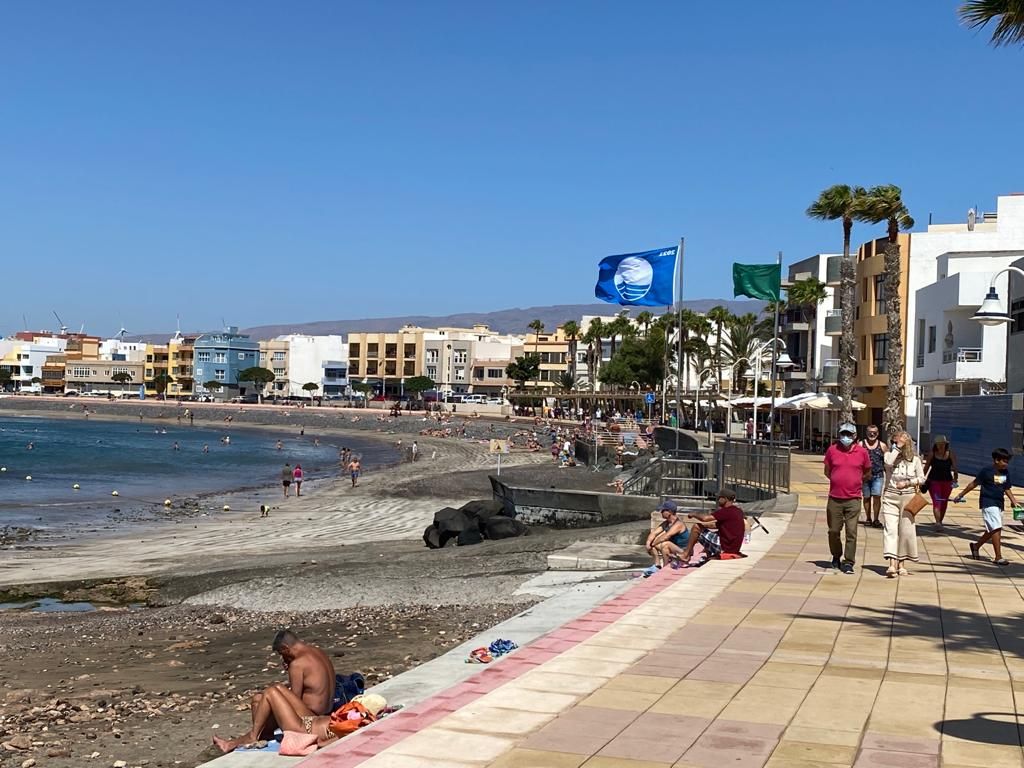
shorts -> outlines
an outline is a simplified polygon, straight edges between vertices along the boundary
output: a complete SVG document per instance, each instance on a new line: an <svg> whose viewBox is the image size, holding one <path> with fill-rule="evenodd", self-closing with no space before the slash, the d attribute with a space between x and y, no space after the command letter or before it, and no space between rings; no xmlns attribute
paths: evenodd
<svg viewBox="0 0 1024 768"><path fill-rule="evenodd" d="M722 552L718 532L714 530L706 529L699 534L698 541L703 547L708 558L719 556Z"/></svg>
<svg viewBox="0 0 1024 768"><path fill-rule="evenodd" d="M985 530L989 532L1001 529L1003 526L1002 518L1003 512L1002 508L995 506L982 508L982 514Z"/></svg>
<svg viewBox="0 0 1024 768"><path fill-rule="evenodd" d="M352 479L357 479L360 475L360 473L357 469L356 471L352 471L351 474Z"/></svg>
<svg viewBox="0 0 1024 768"><path fill-rule="evenodd" d="M872 477L869 481L864 481L862 489L862 494L864 498L873 497L881 497L883 488L884 478L884 474L876 477Z"/></svg>
<svg viewBox="0 0 1024 768"><path fill-rule="evenodd" d="M285 487L289 487L291 483L291 481L289 480L282 480L282 485Z"/></svg>

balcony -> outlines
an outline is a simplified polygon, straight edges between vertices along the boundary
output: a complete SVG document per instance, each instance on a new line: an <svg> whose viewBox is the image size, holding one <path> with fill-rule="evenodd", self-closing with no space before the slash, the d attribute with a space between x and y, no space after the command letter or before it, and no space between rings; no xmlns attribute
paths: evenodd
<svg viewBox="0 0 1024 768"><path fill-rule="evenodd" d="M781 321L782 331L785 333L805 333L809 331L810 327L808 322L802 317L794 317L787 314Z"/></svg>
<svg viewBox="0 0 1024 768"><path fill-rule="evenodd" d="M842 310L828 310L826 313L824 327L826 336L841 336L842 332Z"/></svg>
<svg viewBox="0 0 1024 768"><path fill-rule="evenodd" d="M979 363L983 362L983 353L982 348L970 347L963 347L953 350L945 350L943 353L943 364L956 363Z"/></svg>
<svg viewBox="0 0 1024 768"><path fill-rule="evenodd" d="M786 381L801 381L806 380L808 376L806 360L796 359L791 367L785 368L779 368L778 373L779 379Z"/></svg>
<svg viewBox="0 0 1024 768"><path fill-rule="evenodd" d="M824 361L822 368L822 385L829 387L838 386L840 375L840 360L836 359L829 359Z"/></svg>
<svg viewBox="0 0 1024 768"><path fill-rule="evenodd" d="M829 256L826 262L826 286L839 286L841 278L841 266L842 256Z"/></svg>

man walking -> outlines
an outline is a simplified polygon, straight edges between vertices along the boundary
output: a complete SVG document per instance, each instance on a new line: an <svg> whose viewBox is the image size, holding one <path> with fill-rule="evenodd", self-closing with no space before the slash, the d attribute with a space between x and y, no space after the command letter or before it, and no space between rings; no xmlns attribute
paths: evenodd
<svg viewBox="0 0 1024 768"><path fill-rule="evenodd" d="M844 574L853 574L856 556L857 530L862 500L862 486L870 480L872 468L868 452L856 441L857 433L855 425L847 422L839 426L839 442L829 447L824 458L824 472L829 481L829 495L827 505L828 536L833 568L840 568ZM841 534L845 530L845 548Z"/></svg>

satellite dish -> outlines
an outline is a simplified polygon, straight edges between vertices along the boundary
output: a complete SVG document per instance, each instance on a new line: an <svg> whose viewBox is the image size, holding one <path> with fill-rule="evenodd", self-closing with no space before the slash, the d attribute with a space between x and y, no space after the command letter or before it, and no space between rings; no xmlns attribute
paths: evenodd
<svg viewBox="0 0 1024 768"><path fill-rule="evenodd" d="M968 231L974 231L977 218L976 210L973 207L968 210L967 217L967 227Z"/></svg>

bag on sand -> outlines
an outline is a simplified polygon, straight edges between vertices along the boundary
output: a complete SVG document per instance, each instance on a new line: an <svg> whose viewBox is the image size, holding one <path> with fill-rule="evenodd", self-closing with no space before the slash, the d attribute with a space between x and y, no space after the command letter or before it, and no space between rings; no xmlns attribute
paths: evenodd
<svg viewBox="0 0 1024 768"><path fill-rule="evenodd" d="M913 517L915 517L924 507L929 505L930 503L927 497L923 495L920 491L916 491L914 495L906 502L903 509Z"/></svg>
<svg viewBox="0 0 1024 768"><path fill-rule="evenodd" d="M496 516L487 520L485 524L487 539L502 539L526 535L528 527L520 521L514 519L501 516Z"/></svg>
<svg viewBox="0 0 1024 768"><path fill-rule="evenodd" d="M423 541L428 548L435 549L441 548L441 542L440 533L436 525L430 525L425 530L423 536Z"/></svg>

